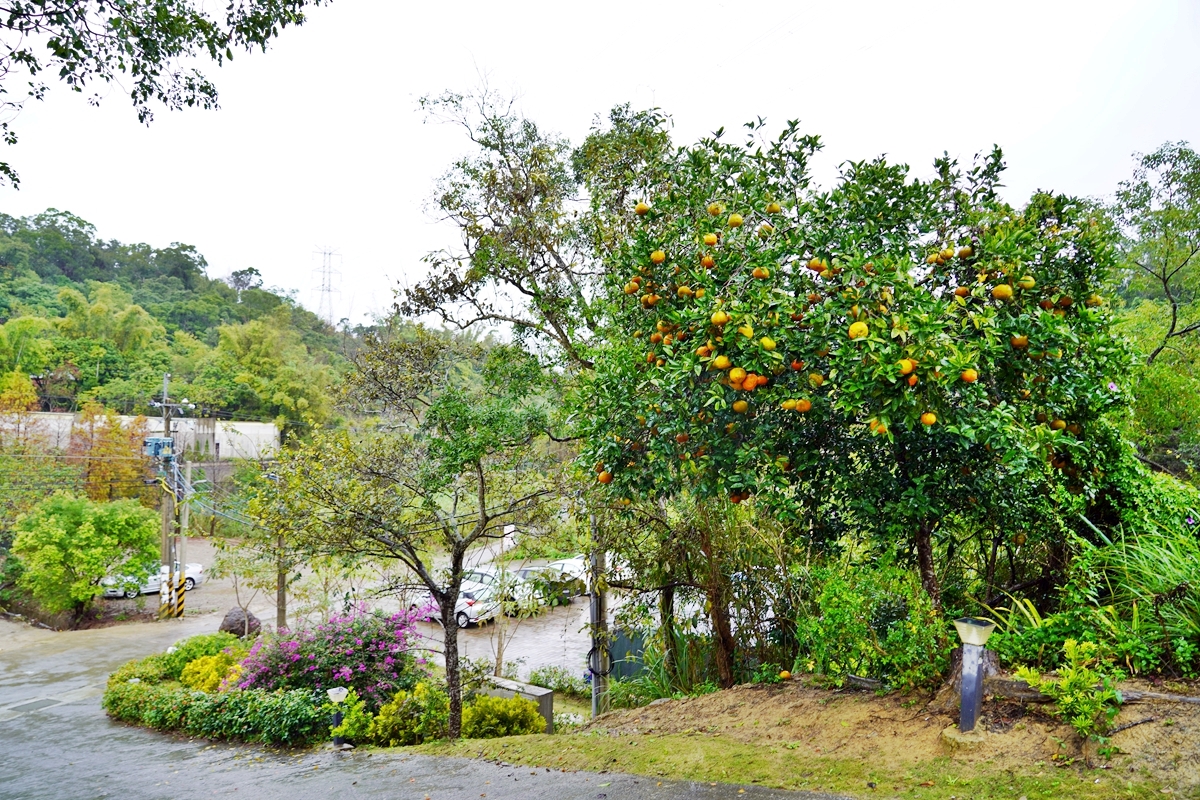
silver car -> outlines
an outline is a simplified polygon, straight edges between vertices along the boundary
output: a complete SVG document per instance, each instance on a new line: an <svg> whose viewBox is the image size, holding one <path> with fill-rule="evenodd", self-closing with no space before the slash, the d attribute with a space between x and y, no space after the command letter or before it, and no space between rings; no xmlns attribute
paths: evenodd
<svg viewBox="0 0 1200 800"><path fill-rule="evenodd" d="M134 598L143 594L160 593L163 580L167 579L167 566L163 564L158 572L153 572L142 578L130 576L112 576L104 578L100 583L104 588L103 597L121 597ZM184 591L190 591L203 583L205 579L203 564L195 563L187 563L185 570Z"/></svg>
<svg viewBox="0 0 1200 800"><path fill-rule="evenodd" d="M459 628L466 628L472 623L481 623L494 618L500 611L500 605L494 585L465 580L461 583L460 592L455 609L456 622ZM440 621L438 608L431 595L426 593L417 600L411 603L410 610L426 621Z"/></svg>

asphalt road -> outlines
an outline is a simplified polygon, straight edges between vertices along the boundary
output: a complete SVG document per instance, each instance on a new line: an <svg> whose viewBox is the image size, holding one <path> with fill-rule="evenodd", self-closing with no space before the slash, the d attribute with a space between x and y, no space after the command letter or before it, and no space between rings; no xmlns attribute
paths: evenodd
<svg viewBox="0 0 1200 800"><path fill-rule="evenodd" d="M220 617L207 616L183 620L68 633L36 631L15 623L0 621L0 800L90 800L101 797L128 800L214 796L296 800L336 798L410 798L436 800L604 800L680 800L684 798L827 798L832 796L706 783L672 782L621 774L567 773L474 760L410 755L401 750L336 752L325 749L290 751L176 738L111 722L98 705L107 673L126 660L161 650L180 638L215 628Z"/></svg>

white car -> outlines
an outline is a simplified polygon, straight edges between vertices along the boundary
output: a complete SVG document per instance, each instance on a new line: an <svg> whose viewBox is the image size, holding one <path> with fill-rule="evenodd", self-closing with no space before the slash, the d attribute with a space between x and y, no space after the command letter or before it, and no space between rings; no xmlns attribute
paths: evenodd
<svg viewBox="0 0 1200 800"><path fill-rule="evenodd" d="M117 577L113 576L104 578L100 583L104 588L103 597L121 597L134 598L140 595L160 592L162 581L167 578L167 568L164 564L157 573L153 572L142 578L130 576ZM184 585L185 591L190 591L203 583L205 579L203 564L189 562L186 566Z"/></svg>
<svg viewBox="0 0 1200 800"><path fill-rule="evenodd" d="M550 605L554 602L568 602L571 595L582 593L581 583L576 583L570 574L550 566L530 565L513 568L484 565L465 570L463 575L464 583L469 581L490 587L502 599L507 615L516 616L523 612L536 613L541 607Z"/></svg>
<svg viewBox="0 0 1200 800"><path fill-rule="evenodd" d="M500 611L500 604L494 586L473 581L464 580L461 585L459 598L456 604L455 617L459 628L466 628L472 623L481 623L494 618ZM428 621L440 621L437 605L430 594L426 594L410 605L410 610Z"/></svg>

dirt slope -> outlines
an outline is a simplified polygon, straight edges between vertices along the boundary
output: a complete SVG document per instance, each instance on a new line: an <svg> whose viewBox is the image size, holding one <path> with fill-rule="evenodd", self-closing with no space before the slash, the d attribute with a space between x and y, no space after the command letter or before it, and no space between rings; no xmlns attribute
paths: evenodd
<svg viewBox="0 0 1200 800"><path fill-rule="evenodd" d="M987 762L992 769L1028 770L1032 766L1068 766L1091 762L1092 766L1158 780L1183 789L1200 788L1200 706L1177 703L1140 703L1125 705L1115 725L1151 720L1114 733L1111 741L1122 751L1107 762L1096 755L1094 745L1084 749L1071 729L1046 715L1042 705L1025 706L995 699L986 702L982 722L988 732L984 742L972 750L949 750L940 733L957 722L956 716L933 710L922 697L878 696L866 691L832 691L807 687L798 679L776 685L743 686L697 698L662 701L647 707L600 716L591 728L615 735L637 734L708 733L747 743L788 747L814 755L866 761L890 771L901 771L915 764L945 757L964 763Z"/></svg>

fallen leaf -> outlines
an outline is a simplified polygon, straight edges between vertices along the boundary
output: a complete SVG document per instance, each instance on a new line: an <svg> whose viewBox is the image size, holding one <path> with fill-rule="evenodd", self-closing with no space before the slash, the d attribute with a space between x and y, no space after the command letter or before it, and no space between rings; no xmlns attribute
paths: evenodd
<svg viewBox="0 0 1200 800"><path fill-rule="evenodd" d="M920 786L925 787L930 787L934 786L934 782L930 781L926 781L919 784Z"/></svg>

